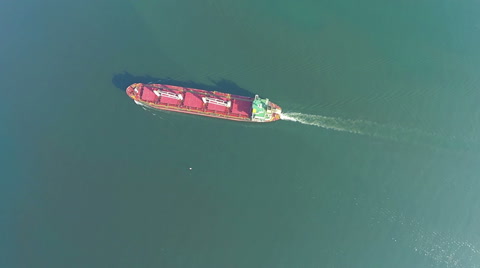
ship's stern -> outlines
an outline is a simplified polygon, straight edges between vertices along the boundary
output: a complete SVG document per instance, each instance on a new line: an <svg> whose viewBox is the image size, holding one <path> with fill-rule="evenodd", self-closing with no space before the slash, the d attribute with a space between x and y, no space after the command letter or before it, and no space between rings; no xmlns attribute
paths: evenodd
<svg viewBox="0 0 480 268"><path fill-rule="evenodd" d="M252 115L251 120L254 122L271 122L276 121L281 119L282 109L276 104L272 102L267 99L263 99L256 95L252 103Z"/></svg>
<svg viewBox="0 0 480 268"><path fill-rule="evenodd" d="M271 102L272 110L272 120L270 121L276 121L281 119L282 110L281 107L276 104L272 103Z"/></svg>

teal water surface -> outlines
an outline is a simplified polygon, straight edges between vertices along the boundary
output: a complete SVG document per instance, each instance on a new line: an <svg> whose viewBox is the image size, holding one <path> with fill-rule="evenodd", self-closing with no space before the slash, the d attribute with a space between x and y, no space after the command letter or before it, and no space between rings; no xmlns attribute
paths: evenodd
<svg viewBox="0 0 480 268"><path fill-rule="evenodd" d="M477 102L480 98L480 4L476 1L296 1L169 0L157 1L41 1L26 0L0 2L0 59L3 100L0 109L0 175L0 267L354 267L480 267L480 109ZM251 124L141 109L123 93L129 83L159 80L194 85L206 89L256 93L283 106L285 120L269 124Z"/></svg>

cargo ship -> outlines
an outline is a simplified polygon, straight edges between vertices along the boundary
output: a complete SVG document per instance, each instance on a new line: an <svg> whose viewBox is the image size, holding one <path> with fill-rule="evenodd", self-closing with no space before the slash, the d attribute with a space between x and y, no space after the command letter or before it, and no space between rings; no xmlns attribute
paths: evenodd
<svg viewBox="0 0 480 268"><path fill-rule="evenodd" d="M278 105L265 98L261 98L257 95L250 97L236 95L214 91L209 91L198 89L163 84L143 83L135 83L127 87L126 94L138 104L155 109L171 111L204 116L231 120L253 122L272 122L280 119L281 109Z"/></svg>

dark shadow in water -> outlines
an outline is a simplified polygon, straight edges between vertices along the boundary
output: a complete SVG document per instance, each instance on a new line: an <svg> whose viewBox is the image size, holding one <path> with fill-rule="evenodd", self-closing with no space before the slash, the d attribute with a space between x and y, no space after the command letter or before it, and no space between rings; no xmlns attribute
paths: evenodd
<svg viewBox="0 0 480 268"><path fill-rule="evenodd" d="M251 97L255 97L255 94L245 89L240 87L234 82L229 80L223 79L216 81L212 79L209 79L212 84L210 85L195 82L191 81L181 81L173 79L169 77L153 77L149 75L139 76L135 76L127 72L122 73L114 75L112 79L112 83L118 88L123 91L130 85L134 83L157 83L166 84L184 87L194 88L212 91L217 91L231 94Z"/></svg>

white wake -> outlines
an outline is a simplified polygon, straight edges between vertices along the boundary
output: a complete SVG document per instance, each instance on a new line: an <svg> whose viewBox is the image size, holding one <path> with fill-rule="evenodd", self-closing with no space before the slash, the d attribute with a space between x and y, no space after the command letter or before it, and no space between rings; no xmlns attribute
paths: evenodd
<svg viewBox="0 0 480 268"><path fill-rule="evenodd" d="M358 126L363 124L363 128L367 125L375 123L368 122L351 120L329 117L318 115L314 115L298 113L284 113L281 115L281 119L291 121L298 122L303 124L315 126L333 130L340 131L348 132L358 134L367 134L362 130L362 126Z"/></svg>
<svg viewBox="0 0 480 268"><path fill-rule="evenodd" d="M419 144L436 147L450 147L455 149L466 148L471 149L479 146L478 141L468 141L465 139L460 139L457 137L447 137L433 132L429 132L418 129L378 123L364 120L354 120L335 117L329 117L325 116L299 113L284 113L280 116L282 120L297 122L302 124L315 126L327 129L363 135L401 142L415 144Z"/></svg>

